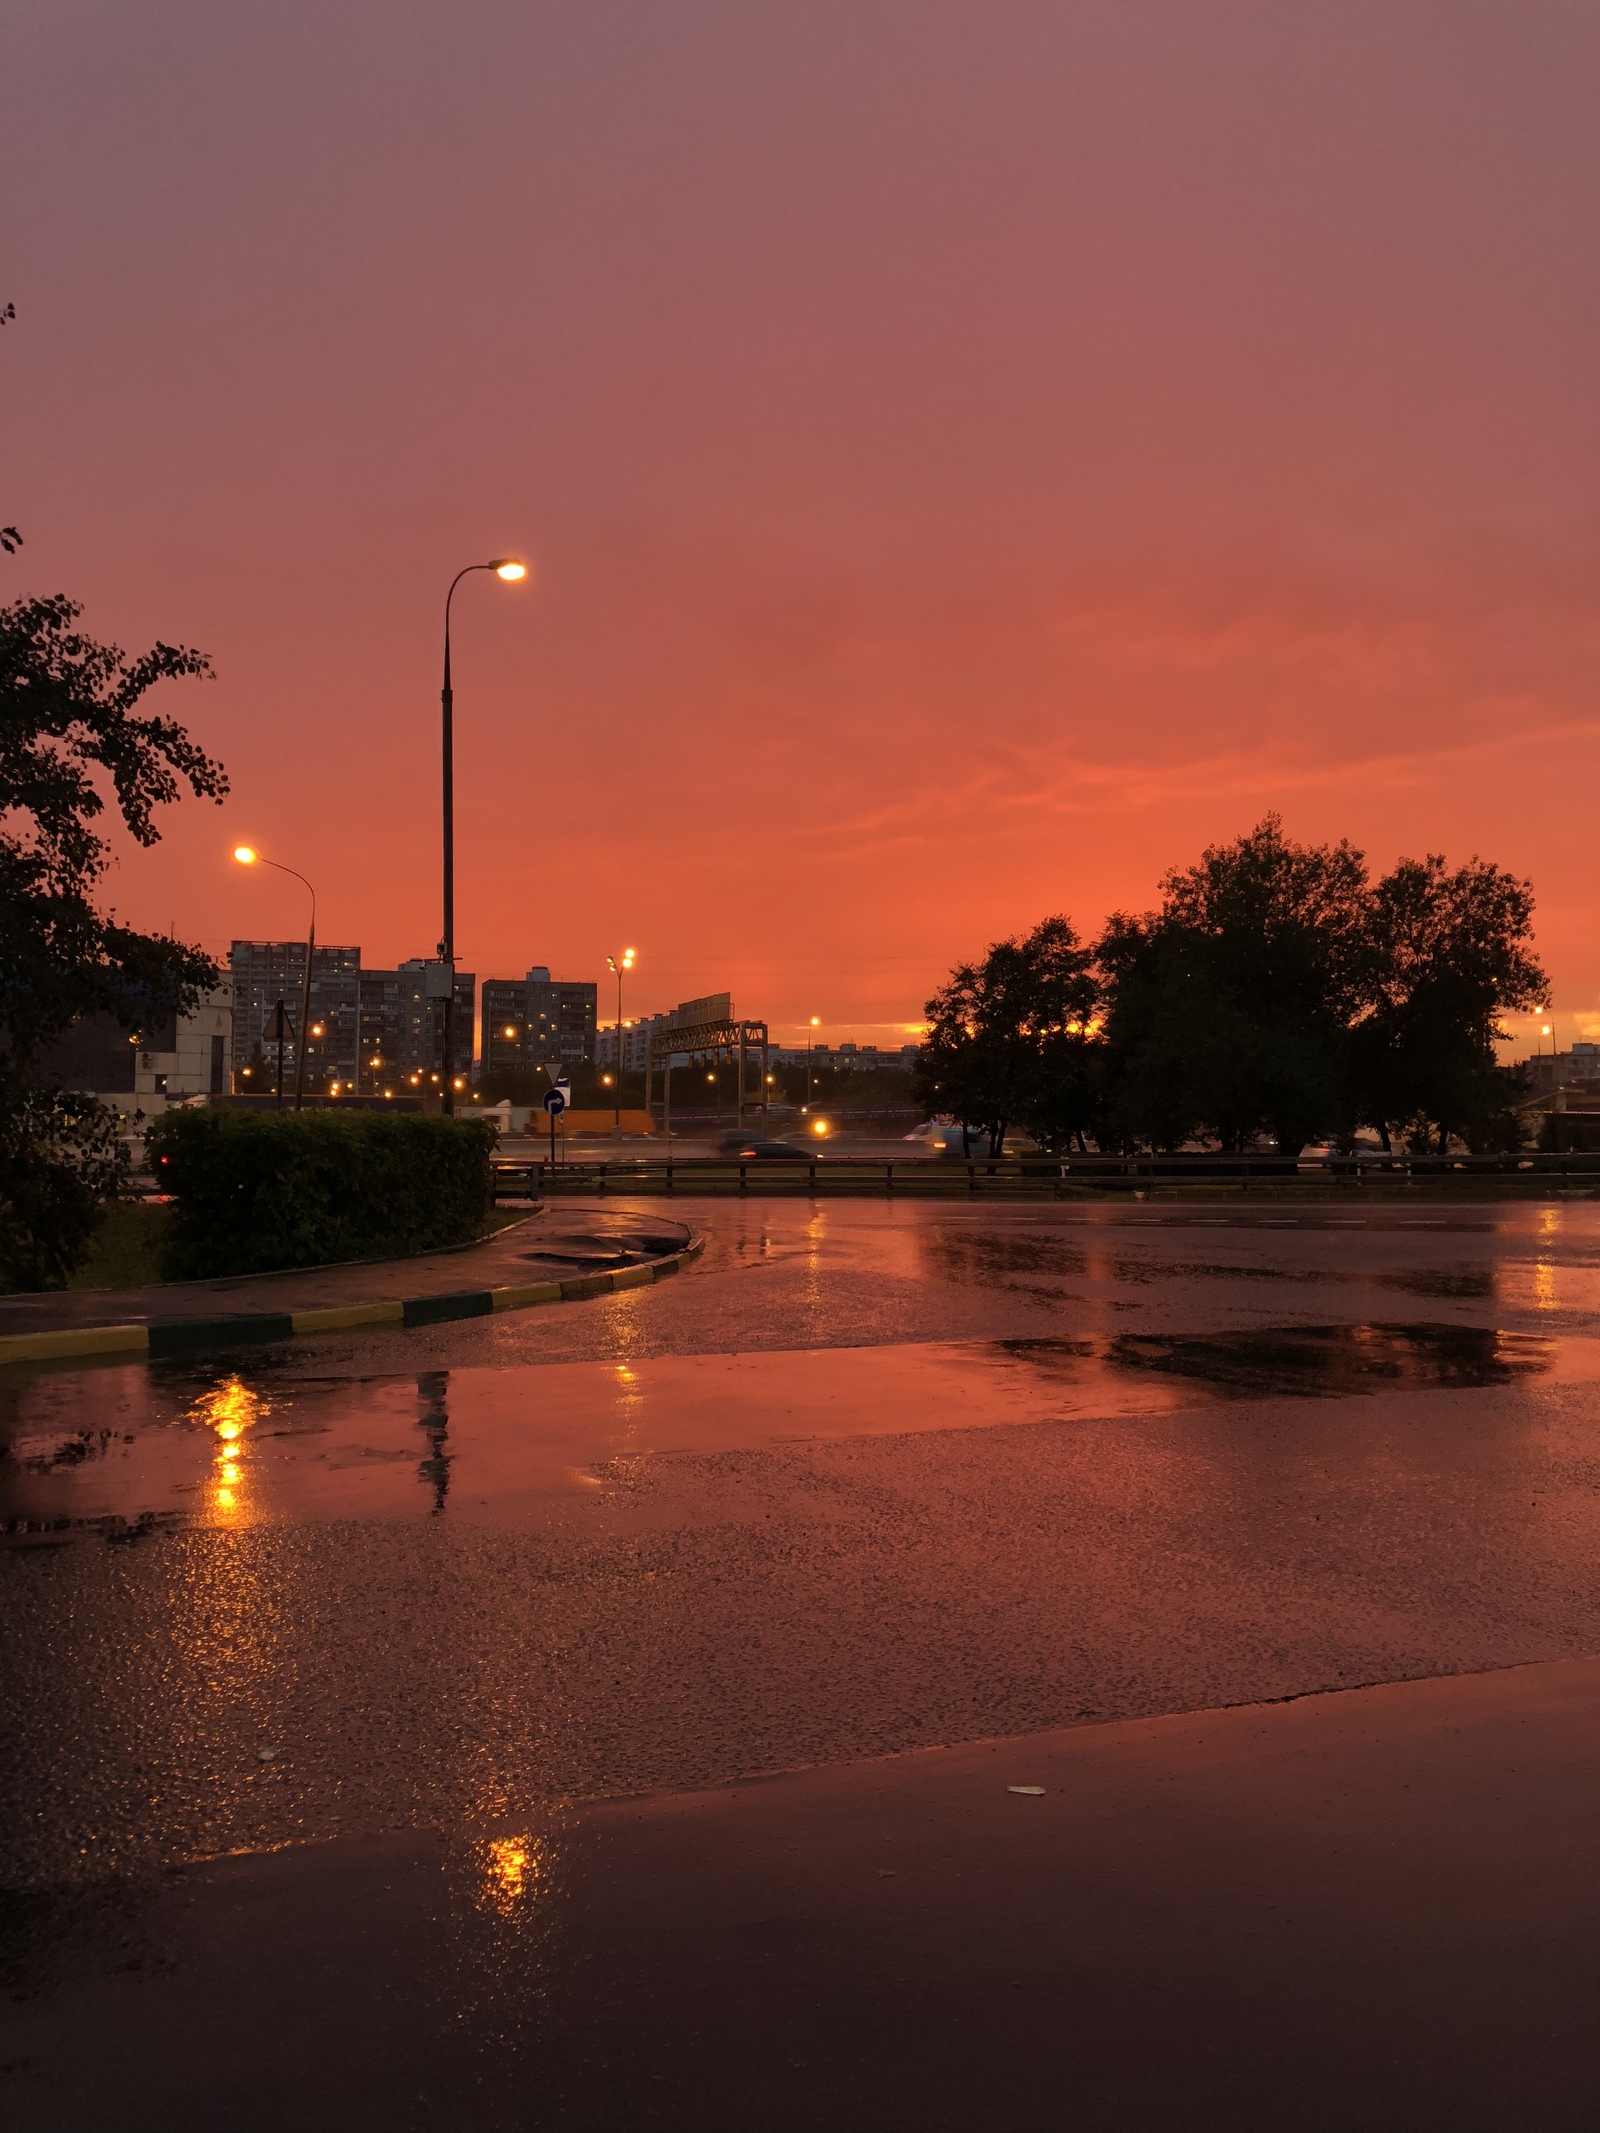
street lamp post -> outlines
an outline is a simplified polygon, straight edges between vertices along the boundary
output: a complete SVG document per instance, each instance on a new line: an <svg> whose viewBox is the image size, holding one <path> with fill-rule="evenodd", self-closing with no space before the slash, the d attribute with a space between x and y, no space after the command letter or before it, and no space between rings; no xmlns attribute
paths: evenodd
<svg viewBox="0 0 1600 2133"><path fill-rule="evenodd" d="M285 1037L286 1003L281 997L275 1004L274 1019L274 1038L276 1050L275 1107L280 1112L283 1106L283 1053Z"/></svg>
<svg viewBox="0 0 1600 2133"><path fill-rule="evenodd" d="M295 1108L298 1112L303 1106L306 1054L309 1032L309 1004L315 940L316 897L314 889L307 879L296 870L265 858L253 847L242 845L235 848L233 855L237 862L247 867L262 864L290 875L306 887L311 902L302 991L302 1010L297 1038ZM283 1002L278 1005L279 1023L279 1095L281 1104L281 1053Z"/></svg>
<svg viewBox="0 0 1600 2133"><path fill-rule="evenodd" d="M812 1096L813 1081L812 1060L813 1032L820 1024L820 1018L812 1015L808 1029L806 1104L805 1109L808 1115Z"/></svg>
<svg viewBox="0 0 1600 2133"><path fill-rule="evenodd" d="M623 1035L622 1006L623 974L631 969L635 960L635 949L627 948L619 961L610 955L606 957L607 967L617 978L616 1051L614 1091L614 1116L613 1139L622 1138L621 1119L621 1090Z"/></svg>
<svg viewBox="0 0 1600 2133"><path fill-rule="evenodd" d="M446 1115L454 1114L453 1062L454 961L453 708L450 644L450 617L454 591L464 577L476 571L493 571L503 582L518 582L527 576L526 564L511 557L464 567L450 583L445 608L442 708L442 817L443 929L438 958L443 966L443 1023L442 1102Z"/></svg>

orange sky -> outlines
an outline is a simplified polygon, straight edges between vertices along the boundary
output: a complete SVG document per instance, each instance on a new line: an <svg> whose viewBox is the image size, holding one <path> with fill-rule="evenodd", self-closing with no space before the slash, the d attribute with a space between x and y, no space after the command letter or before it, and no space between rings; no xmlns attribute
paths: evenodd
<svg viewBox="0 0 1600 2133"><path fill-rule="evenodd" d="M209 649L219 679L165 695L234 776L225 812L187 804L112 880L121 912L206 942L300 930L292 887L228 865L242 836L317 880L323 933L387 962L437 940L437 667L443 587L464 560L520 551L537 567L530 589L472 580L457 599L458 941L478 974L596 975L610 946L638 946L630 1013L722 986L784 1033L818 1013L826 1036L895 1042L951 961L1058 908L1092 930L1110 907L1147 904L1162 870L1278 808L1297 837L1352 836L1381 869L1402 853L1484 854L1533 877L1563 1038L1600 1031L1593 813L1600 754L1596 406L1600 15L1568 0L1250 0L586 0L318 1L22 1L11 26L11 265L1 514L27 536L6 585L82 597L88 628L138 649L158 635Z"/></svg>

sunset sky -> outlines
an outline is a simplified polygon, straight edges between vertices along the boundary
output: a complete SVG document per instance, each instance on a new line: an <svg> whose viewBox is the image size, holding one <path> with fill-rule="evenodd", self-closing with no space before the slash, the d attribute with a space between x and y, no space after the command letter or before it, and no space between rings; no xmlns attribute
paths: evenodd
<svg viewBox="0 0 1600 2133"><path fill-rule="evenodd" d="M96 635L204 647L219 678L161 694L233 776L225 810L186 802L109 885L121 914L204 941L304 934L295 887L230 865L242 837L316 880L322 935L386 963L438 940L438 664L443 590L463 562L516 552L535 568L524 589L474 578L457 597L458 947L478 975L596 976L608 948L639 948L630 1013L723 987L783 1038L815 1013L826 1037L896 1043L950 963L1059 909L1084 928L1152 900L1161 871L1277 809L1298 838L1352 837L1380 870L1402 854L1478 852L1533 878L1562 1039L1600 1031L1596 554L1600 547L1600 6L1581 0L542 0L13 1L8 42L9 267L0 515L25 533L5 593L70 591Z"/></svg>

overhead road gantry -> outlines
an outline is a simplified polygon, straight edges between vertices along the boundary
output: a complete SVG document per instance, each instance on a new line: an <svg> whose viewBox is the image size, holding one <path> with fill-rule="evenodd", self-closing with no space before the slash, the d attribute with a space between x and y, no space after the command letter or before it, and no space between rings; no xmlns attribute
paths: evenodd
<svg viewBox="0 0 1600 2133"><path fill-rule="evenodd" d="M670 1096L673 1058L694 1062L711 1056L720 1061L726 1056L737 1057L737 1123L742 1129L746 1102L747 1064L750 1052L759 1050L761 1062L761 1112L764 1125L769 1111L770 1083L768 1077L769 1036L766 1022L723 1016L652 1031L646 1058L646 1109L653 1115L654 1072L659 1064L663 1071L662 1137L670 1137Z"/></svg>

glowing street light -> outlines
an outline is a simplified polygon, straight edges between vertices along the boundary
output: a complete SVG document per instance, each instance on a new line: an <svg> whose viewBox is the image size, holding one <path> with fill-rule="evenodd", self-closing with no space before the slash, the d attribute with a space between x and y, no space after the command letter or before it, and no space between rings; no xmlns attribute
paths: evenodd
<svg viewBox="0 0 1600 2133"><path fill-rule="evenodd" d="M232 851L235 861L245 867L264 865L292 876L306 887L310 900L310 918L305 958L300 1026L296 1049L296 1073L295 1108L298 1112L303 1106L306 1055L309 1038L309 1002L315 938L316 899L314 889L307 879L296 870L266 858L253 846L241 843ZM282 1106L281 1074L277 1105ZM316 1034L322 1034L320 1024Z"/></svg>
<svg viewBox="0 0 1600 2133"><path fill-rule="evenodd" d="M448 590L445 609L442 707L443 927L438 956L445 969L442 1009L444 1051L442 1065L447 1076L453 1063L452 1045L454 1004L453 979L455 961L454 900L453 719L450 638L451 602L461 579L477 571L491 571L502 583L517 583L528 577L528 566L520 559L504 557L465 567L455 575ZM453 1115L453 1084L443 1092L443 1110Z"/></svg>
<svg viewBox="0 0 1600 2133"><path fill-rule="evenodd" d="M631 947L624 950L620 960L608 954L606 960L608 968L617 978L616 1067L613 1139L621 1139L621 1078L623 1063L623 1033L622 998L624 974L632 970L636 957L636 950Z"/></svg>

